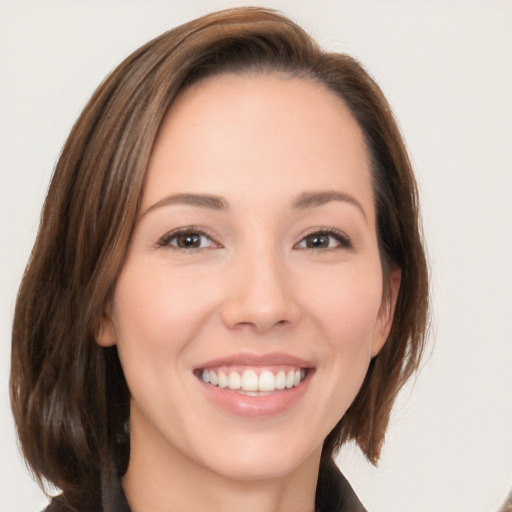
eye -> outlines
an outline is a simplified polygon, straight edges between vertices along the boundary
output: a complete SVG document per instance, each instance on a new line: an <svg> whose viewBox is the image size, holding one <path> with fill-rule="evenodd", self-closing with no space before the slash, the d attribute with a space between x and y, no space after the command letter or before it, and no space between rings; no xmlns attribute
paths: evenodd
<svg viewBox="0 0 512 512"><path fill-rule="evenodd" d="M215 242L214 242L210 236L202 231L191 228L181 228L167 234L158 242L158 246L163 247L167 247L178 250L195 250L208 248L221 247Z"/></svg>
<svg viewBox="0 0 512 512"><path fill-rule="evenodd" d="M330 230L318 230L307 235L294 247L301 249L317 249L315 250L324 249L349 248L353 247L350 240L345 234L336 230L328 229Z"/></svg>

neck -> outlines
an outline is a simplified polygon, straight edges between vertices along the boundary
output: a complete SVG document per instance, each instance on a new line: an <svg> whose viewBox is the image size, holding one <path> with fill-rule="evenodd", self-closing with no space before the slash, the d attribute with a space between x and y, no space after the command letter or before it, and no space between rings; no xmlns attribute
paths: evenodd
<svg viewBox="0 0 512 512"><path fill-rule="evenodd" d="M314 512L320 453L314 453L297 468L289 474L271 478L257 478L249 480L238 480L230 476L221 475L205 467L198 464L187 455L180 452L164 442L160 443L153 437L154 443L139 444L137 433L132 431L129 468L122 479L122 485L132 512L142 512L148 510L155 512L170 512L175 510L225 512L236 510L251 512Z"/></svg>

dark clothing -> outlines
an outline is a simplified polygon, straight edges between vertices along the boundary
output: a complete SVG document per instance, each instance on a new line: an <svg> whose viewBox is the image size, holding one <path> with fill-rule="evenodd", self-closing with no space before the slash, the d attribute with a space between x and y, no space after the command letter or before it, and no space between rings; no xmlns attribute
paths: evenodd
<svg viewBox="0 0 512 512"><path fill-rule="evenodd" d="M322 461L316 494L316 508L318 512L366 512L366 511L348 482L332 460ZM120 481L114 468L103 480L101 496L102 507L100 512L130 512ZM60 495L54 499L44 512L72 512L66 505ZM83 512L93 512L88 510Z"/></svg>

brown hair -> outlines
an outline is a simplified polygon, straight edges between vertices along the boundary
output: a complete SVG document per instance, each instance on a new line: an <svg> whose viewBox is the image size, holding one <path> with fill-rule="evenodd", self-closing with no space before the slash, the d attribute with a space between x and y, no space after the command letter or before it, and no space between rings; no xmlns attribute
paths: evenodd
<svg viewBox="0 0 512 512"><path fill-rule="evenodd" d="M102 314L116 283L136 219L150 154L163 118L180 91L201 79L222 73L276 72L315 81L335 92L344 101L362 129L371 159L379 241L384 269L397 265L403 273L391 331L385 347L371 362L366 378L353 404L324 442L324 456L329 458L346 440L355 440L372 463L378 460L393 401L403 384L417 368L424 346L428 305L428 277L420 233L417 189L407 153L390 109L380 89L357 61L341 53L324 52L299 26L273 11L255 8L240 8L215 13L175 28L141 47L117 67L99 87L75 124L59 158L45 202L38 236L21 284L15 312L12 343L11 400L23 453L39 481L44 478L63 490L68 499L76 503L99 483L102 471L113 457L121 473L126 468L130 443L124 427L129 415L129 393L115 348L101 348L95 341Z"/></svg>

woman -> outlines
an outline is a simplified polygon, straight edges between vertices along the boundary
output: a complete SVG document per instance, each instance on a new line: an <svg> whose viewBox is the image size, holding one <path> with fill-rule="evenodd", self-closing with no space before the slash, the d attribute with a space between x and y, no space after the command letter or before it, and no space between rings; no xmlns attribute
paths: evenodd
<svg viewBox="0 0 512 512"><path fill-rule="evenodd" d="M322 52L300 27L272 11L244 8L215 13L169 31L132 54L101 85L74 126L60 158L45 203L39 234L19 292L14 322L11 385L12 404L25 457L37 475L63 490L48 510L99 510L110 511L226 509L351 511L365 510L332 460L342 443L354 439L372 463L377 463L393 401L400 388L417 367L423 350L427 311L427 271L421 242L415 181L403 142L382 92L356 61L342 54Z"/></svg>

